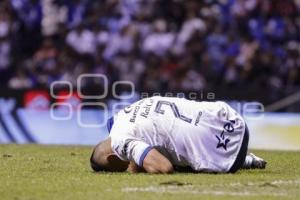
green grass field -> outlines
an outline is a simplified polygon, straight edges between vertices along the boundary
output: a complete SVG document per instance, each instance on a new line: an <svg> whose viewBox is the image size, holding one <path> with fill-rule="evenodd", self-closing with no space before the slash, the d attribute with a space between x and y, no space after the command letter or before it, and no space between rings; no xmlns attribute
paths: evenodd
<svg viewBox="0 0 300 200"><path fill-rule="evenodd" d="M104 199L128 199L132 200L137 199L181 199L240 199L273 199L300 199L300 152L284 152L254 151L260 156L264 157L268 162L267 170L242 170L235 174L225 174L221 175L205 174L185 174L161 175L139 174L117 173L93 173L89 167L89 158L91 151L91 147L52 146L29 145L0 145L0 199L24 200L73 199L87 200Z"/></svg>

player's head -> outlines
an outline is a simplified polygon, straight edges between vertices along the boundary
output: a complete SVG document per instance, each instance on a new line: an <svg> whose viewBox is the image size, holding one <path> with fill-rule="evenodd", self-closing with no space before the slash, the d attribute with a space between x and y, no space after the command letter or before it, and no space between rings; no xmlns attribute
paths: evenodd
<svg viewBox="0 0 300 200"><path fill-rule="evenodd" d="M124 171L128 168L129 162L123 161L116 156L113 152L111 148L111 139L109 138L101 142L95 147L90 159L90 163L93 170L98 172L99 171L106 171L119 172Z"/></svg>

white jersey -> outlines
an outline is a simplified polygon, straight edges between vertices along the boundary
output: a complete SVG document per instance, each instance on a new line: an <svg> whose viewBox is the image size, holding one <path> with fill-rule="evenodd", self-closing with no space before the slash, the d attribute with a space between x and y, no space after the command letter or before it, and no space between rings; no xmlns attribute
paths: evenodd
<svg viewBox="0 0 300 200"><path fill-rule="evenodd" d="M197 102L181 98L163 97L153 97L143 99L129 106L117 113L114 117L114 122L110 133L112 149L121 160L134 161L140 166L142 166L144 158L152 148L156 148L169 159L174 166L184 167L188 166L197 171L214 172L228 172L236 159L241 146L245 130L245 123L241 116L228 105L222 101L212 102Z"/></svg>

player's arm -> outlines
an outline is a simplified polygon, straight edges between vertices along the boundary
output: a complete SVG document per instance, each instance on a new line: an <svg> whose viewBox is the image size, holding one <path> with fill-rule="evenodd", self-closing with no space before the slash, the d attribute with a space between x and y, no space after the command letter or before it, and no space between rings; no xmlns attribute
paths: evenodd
<svg viewBox="0 0 300 200"><path fill-rule="evenodd" d="M168 173L172 173L174 170L173 166L169 160L155 149L151 149L147 154L144 159L143 162L143 167L146 172L153 173L164 173L164 174Z"/></svg>
<svg viewBox="0 0 300 200"><path fill-rule="evenodd" d="M168 159L160 153L158 151L154 149L154 151L149 155L150 151L144 159L143 164L142 162L142 167L138 166L135 162L131 161L126 171L132 173L146 172L153 173L172 173L174 170L172 165ZM156 153L155 151L156 151L161 155L156 155Z"/></svg>
<svg viewBox="0 0 300 200"><path fill-rule="evenodd" d="M127 161L134 162L137 166L130 164L127 170L129 172L138 172L142 170L137 169L137 167L141 168L150 173L169 173L173 172L173 167L170 161L150 145L139 139L131 136L129 137L123 137L127 135L125 135L116 137L112 137L114 135L111 135L111 139L112 149L121 160Z"/></svg>

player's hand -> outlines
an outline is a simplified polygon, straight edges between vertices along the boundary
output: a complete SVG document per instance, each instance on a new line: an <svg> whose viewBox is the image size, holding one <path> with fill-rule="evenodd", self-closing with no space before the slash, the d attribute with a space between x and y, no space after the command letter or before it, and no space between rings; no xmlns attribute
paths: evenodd
<svg viewBox="0 0 300 200"><path fill-rule="evenodd" d="M128 166L127 170L125 171L132 173L146 172L145 171L145 170L137 165L137 164L131 161L129 165Z"/></svg>

